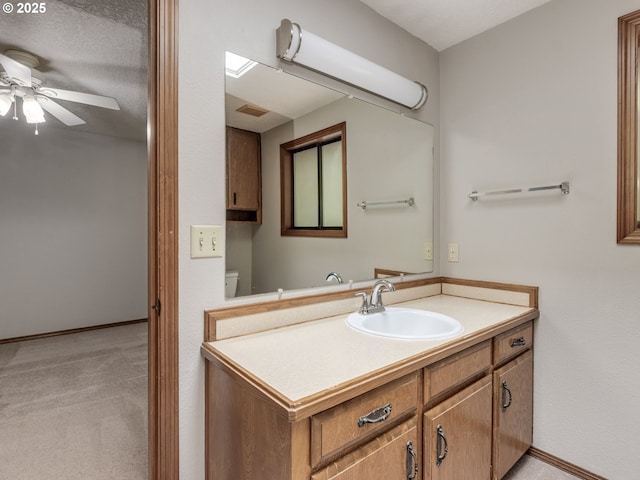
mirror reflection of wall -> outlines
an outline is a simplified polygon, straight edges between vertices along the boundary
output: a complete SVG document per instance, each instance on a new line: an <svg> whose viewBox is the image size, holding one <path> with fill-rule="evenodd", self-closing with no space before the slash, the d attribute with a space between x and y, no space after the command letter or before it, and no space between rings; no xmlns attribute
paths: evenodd
<svg viewBox="0 0 640 480"><path fill-rule="evenodd" d="M331 90L263 65L258 64L240 78L226 77L227 125L260 134L261 200L261 223L249 221L227 221L226 271L238 272L237 296L327 285L326 276L336 271L344 281L373 279L375 268L412 273L432 272L432 261L424 259L425 244L433 242L433 128L429 125ZM346 122L347 202L348 234L346 238L295 237L281 235L281 214L280 145L343 122ZM416 205L394 204L360 208L356 203L403 200L412 197ZM268 111L257 117L235 111L246 105Z"/></svg>

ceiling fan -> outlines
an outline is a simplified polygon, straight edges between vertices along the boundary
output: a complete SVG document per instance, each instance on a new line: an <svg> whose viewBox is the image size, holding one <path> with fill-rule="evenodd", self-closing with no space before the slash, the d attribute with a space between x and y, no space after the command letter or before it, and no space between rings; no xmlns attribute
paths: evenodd
<svg viewBox="0 0 640 480"><path fill-rule="evenodd" d="M45 82L43 74L36 69L40 63L37 57L29 53L17 50L7 50L4 54L0 54L0 64L5 71L0 71L0 115L5 116L12 106L14 107L13 119L18 120L17 113L17 98L22 98L22 110L27 122L36 124L35 134L38 135L37 123L45 123L44 110L68 126L86 124L84 120L54 101L54 99L75 102L115 110L120 110L118 103L115 98L47 87Z"/></svg>

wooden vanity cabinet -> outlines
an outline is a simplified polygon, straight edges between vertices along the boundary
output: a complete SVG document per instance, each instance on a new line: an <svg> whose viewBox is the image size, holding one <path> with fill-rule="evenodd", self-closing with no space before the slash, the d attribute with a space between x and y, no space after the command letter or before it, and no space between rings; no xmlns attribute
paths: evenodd
<svg viewBox="0 0 640 480"><path fill-rule="evenodd" d="M258 223L262 222L261 179L261 143L260 134L227 126L226 131L226 148L227 166L226 171L227 221L241 221Z"/></svg>
<svg viewBox="0 0 640 480"><path fill-rule="evenodd" d="M347 391L329 393L345 401L331 400L320 393L305 407L314 410L302 415L297 406L289 408L278 402L268 388L264 389L250 377L241 377L222 360L213 357L207 362L206 439L208 480L248 480L258 478L284 480L382 480L393 479L424 480L499 480L528 449L532 438L533 330L531 321L487 339L350 399Z"/></svg>

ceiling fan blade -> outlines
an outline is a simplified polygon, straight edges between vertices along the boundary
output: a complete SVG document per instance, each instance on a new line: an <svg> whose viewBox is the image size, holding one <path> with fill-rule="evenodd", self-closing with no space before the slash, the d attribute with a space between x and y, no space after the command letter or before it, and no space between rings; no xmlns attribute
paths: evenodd
<svg viewBox="0 0 640 480"><path fill-rule="evenodd" d="M121 110L116 100L111 97L102 96L79 92L72 91L46 87L38 92L52 98L80 103L116 110Z"/></svg>
<svg viewBox="0 0 640 480"><path fill-rule="evenodd" d="M9 77L13 78L24 86L31 87L32 85L32 77L30 68L3 54L0 54L0 63Z"/></svg>
<svg viewBox="0 0 640 480"><path fill-rule="evenodd" d="M66 125L69 126L74 126L83 124L87 123L85 121L65 108L56 103L52 100L47 98L38 98L38 102L43 109Z"/></svg>

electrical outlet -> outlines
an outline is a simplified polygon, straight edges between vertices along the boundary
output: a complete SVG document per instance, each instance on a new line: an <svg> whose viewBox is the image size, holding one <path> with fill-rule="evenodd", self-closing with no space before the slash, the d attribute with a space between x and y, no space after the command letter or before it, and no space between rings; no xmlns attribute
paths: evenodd
<svg viewBox="0 0 640 480"><path fill-rule="evenodd" d="M423 246L423 256L424 260L428 260L429 261L433 260L433 244L430 242L425 242Z"/></svg>
<svg viewBox="0 0 640 480"><path fill-rule="evenodd" d="M457 243L449 243L448 246L448 253L447 257L449 262L459 262L459 244Z"/></svg>
<svg viewBox="0 0 640 480"><path fill-rule="evenodd" d="M225 246L224 226L200 225L191 225L191 258L221 258L224 256Z"/></svg>

